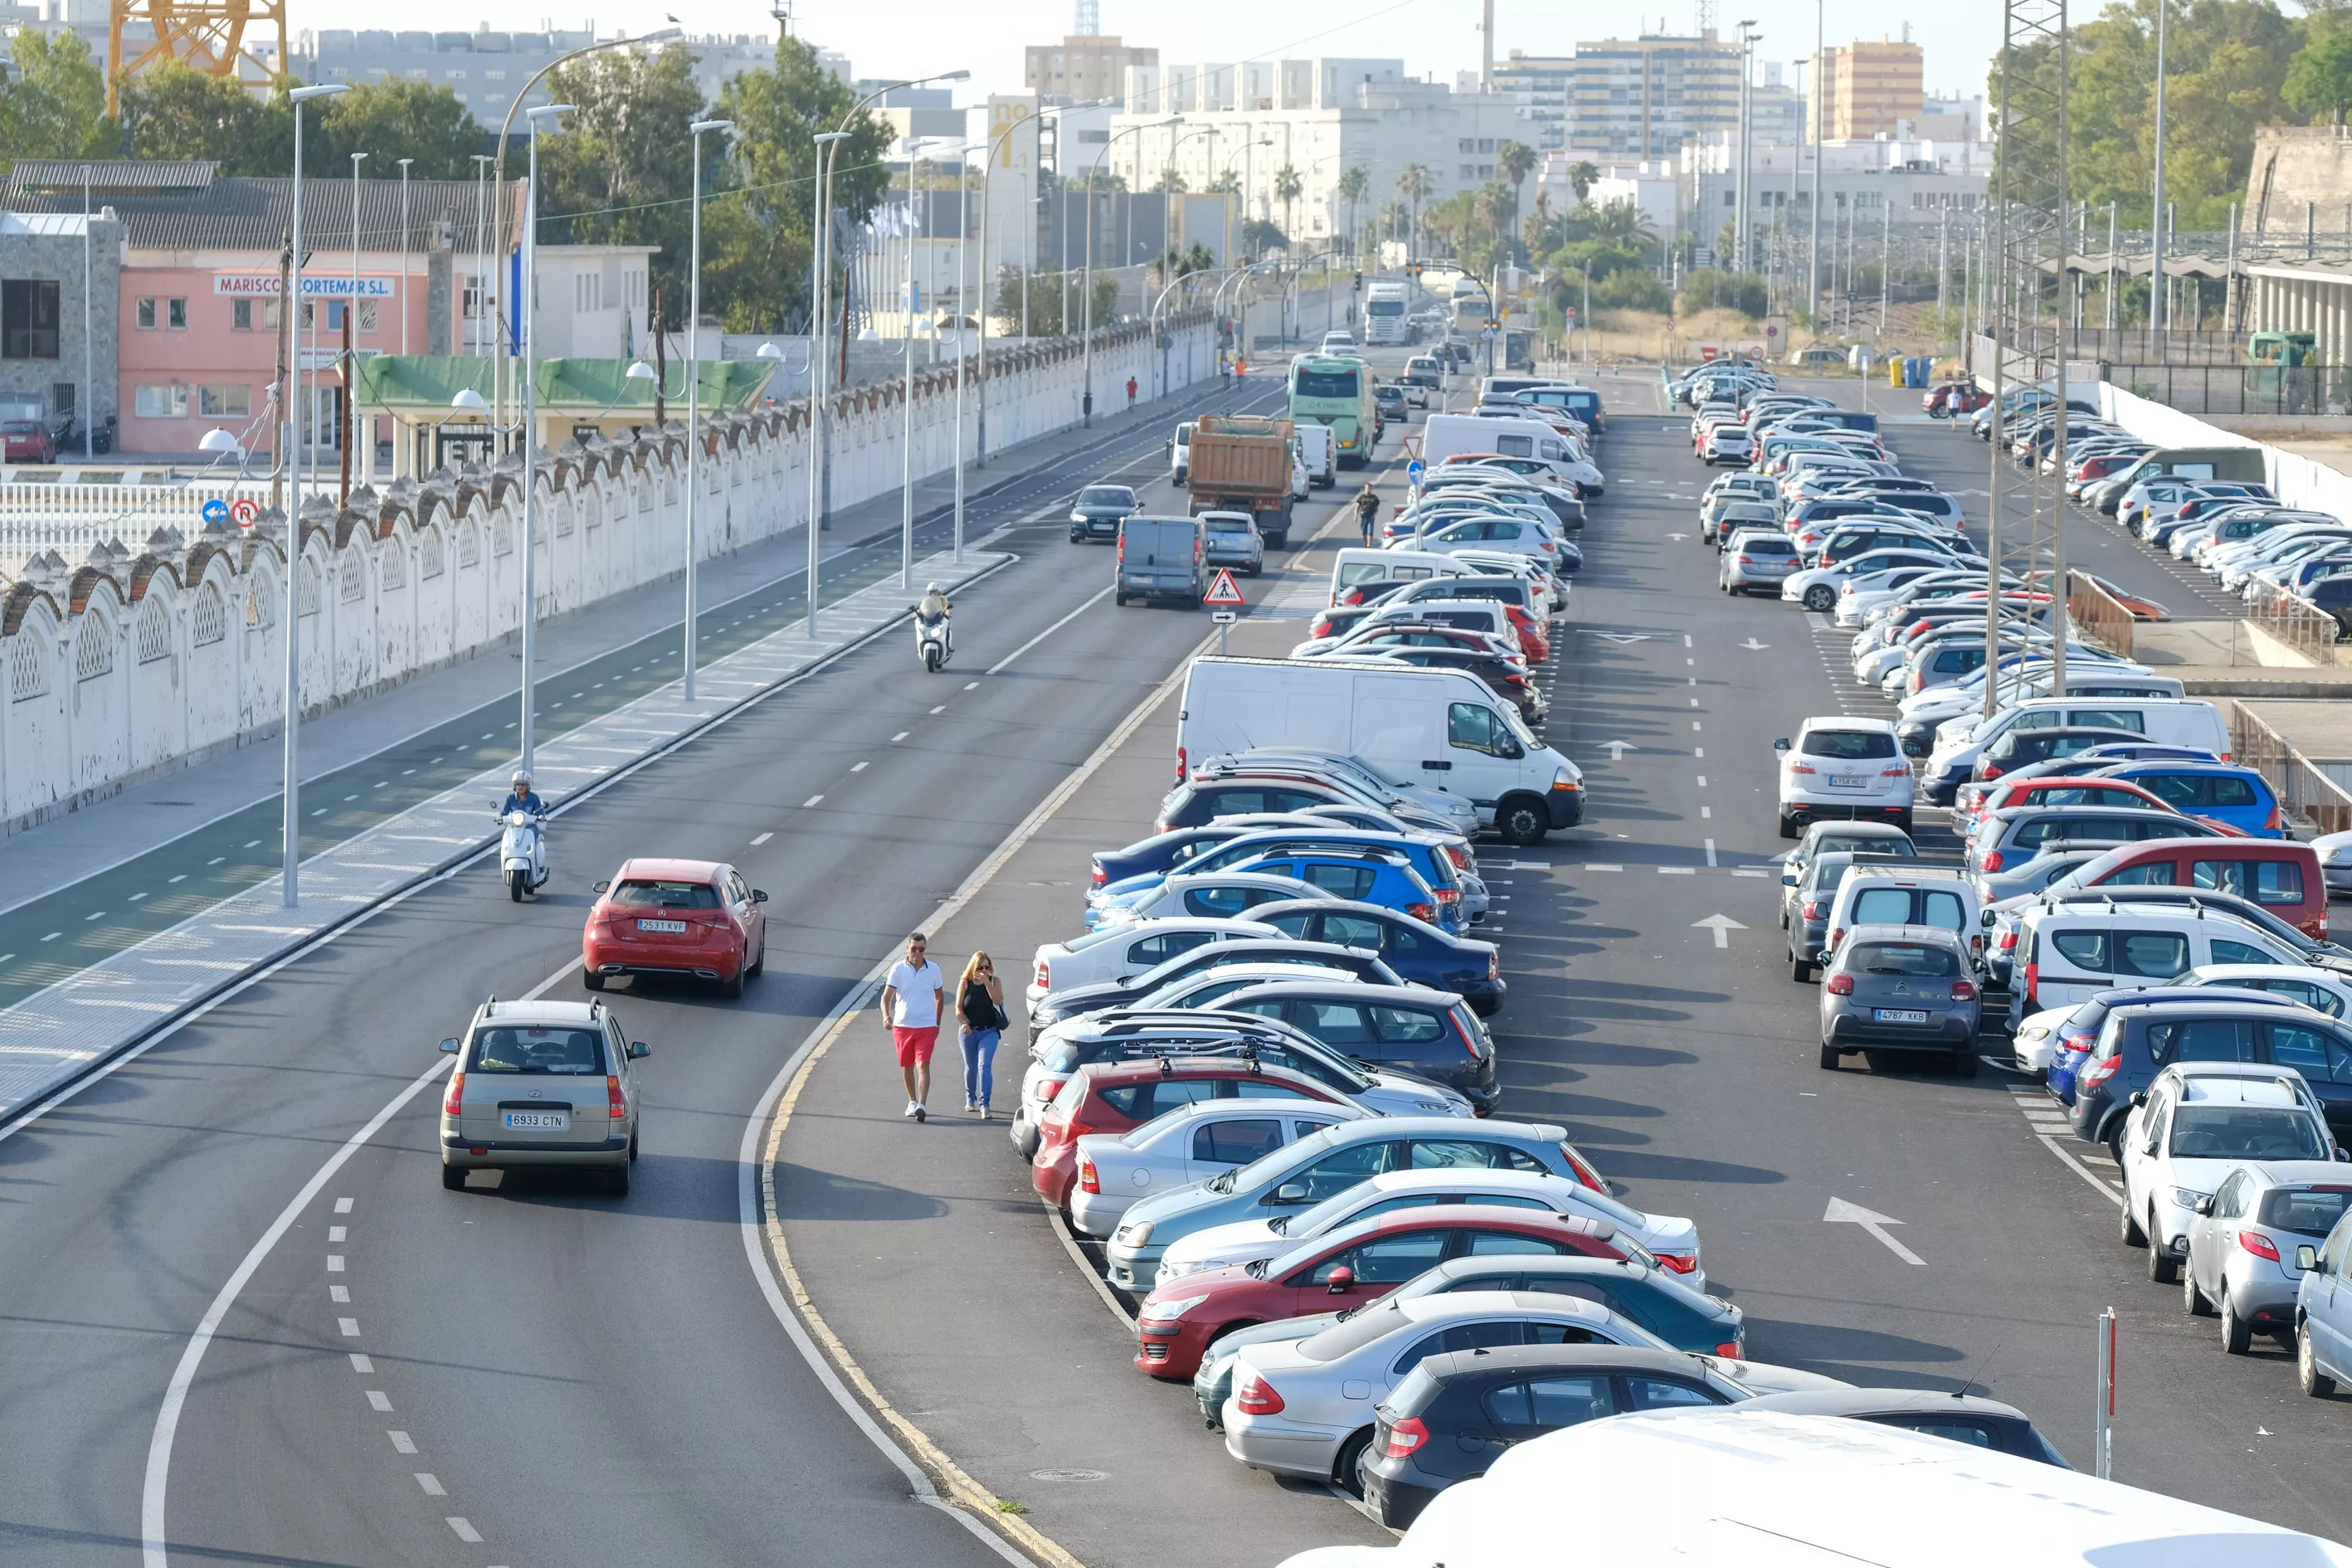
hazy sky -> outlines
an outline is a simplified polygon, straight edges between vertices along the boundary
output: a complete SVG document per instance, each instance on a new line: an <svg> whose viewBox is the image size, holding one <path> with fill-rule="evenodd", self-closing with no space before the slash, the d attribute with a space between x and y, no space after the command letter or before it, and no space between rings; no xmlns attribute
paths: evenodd
<svg viewBox="0 0 2352 1568"><path fill-rule="evenodd" d="M1146 5L1140 0L1099 0L1104 31L1160 49L1166 63L1328 55L1403 58L1412 74L1475 69L1479 60L1479 0L1348 0L1343 4L1266 5L1262 0L1188 0ZM961 68L972 71L971 93L1020 90L1024 45L1055 41L1068 30L1073 8L1066 0L793 0L796 30L823 46L847 53L858 76L916 76ZM1822 0L1828 42L1899 36L1906 20L1924 50L1929 89L1980 90L2000 32L1997 0L1944 0L1933 5L1885 0ZM1578 40L1653 30L1689 31L1695 13L1690 0L1632 11L1582 0L1496 0L1496 52L1567 53ZM555 26L651 31L672 12L693 32L772 32L768 0L601 0L593 10L548 16ZM1814 0L1717 0L1720 28L1727 37L1739 17L1754 18L1764 34L1759 58L1788 62L1810 54L1814 37ZM402 25L441 29L528 26L541 18L519 8L484 8L481 0L406 0Z"/></svg>

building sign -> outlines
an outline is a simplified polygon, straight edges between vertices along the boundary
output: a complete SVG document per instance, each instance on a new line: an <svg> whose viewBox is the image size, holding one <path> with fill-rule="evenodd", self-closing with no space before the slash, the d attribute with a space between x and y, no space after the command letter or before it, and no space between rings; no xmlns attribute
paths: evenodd
<svg viewBox="0 0 2352 1568"><path fill-rule="evenodd" d="M383 299L394 298L398 279L392 276L361 276L356 281L347 273L332 275L312 273L302 278L301 293L305 299ZM276 298L281 293L281 278L275 273L215 275L215 295L246 298Z"/></svg>

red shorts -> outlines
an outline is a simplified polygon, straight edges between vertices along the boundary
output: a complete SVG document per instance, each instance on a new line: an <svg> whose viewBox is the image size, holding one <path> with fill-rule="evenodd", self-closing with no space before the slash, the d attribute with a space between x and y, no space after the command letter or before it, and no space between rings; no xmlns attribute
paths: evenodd
<svg viewBox="0 0 2352 1568"><path fill-rule="evenodd" d="M902 1068L929 1063L933 1054L939 1032L938 1026L915 1027L892 1026L891 1032L898 1063Z"/></svg>

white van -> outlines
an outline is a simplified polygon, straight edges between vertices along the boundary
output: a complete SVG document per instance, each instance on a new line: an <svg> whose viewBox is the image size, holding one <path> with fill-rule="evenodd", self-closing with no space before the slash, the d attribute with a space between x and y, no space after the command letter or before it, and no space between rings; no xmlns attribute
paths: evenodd
<svg viewBox="0 0 2352 1568"><path fill-rule="evenodd" d="M1475 415L1432 414L1423 422L1421 459L1433 470L1452 457L1493 455L1545 462L1557 484L1577 484L1580 460L1568 440L1541 419L1486 418Z"/></svg>
<svg viewBox="0 0 2352 1568"><path fill-rule="evenodd" d="M1459 576L1473 574L1476 568L1443 552L1345 546L1336 555L1328 603L1335 607L1342 603L1348 591L1363 583L1394 579L1423 579L1440 575Z"/></svg>
<svg viewBox="0 0 2352 1568"><path fill-rule="evenodd" d="M1191 437L1194 428L1193 421L1185 421L1177 425L1168 443L1171 483L1179 487L1185 486L1189 477L1189 452Z"/></svg>
<svg viewBox="0 0 2352 1568"><path fill-rule="evenodd" d="M1938 803L1946 802L1959 780L1974 768L1985 752L2013 728L2095 727L2128 731L2154 743L2205 750L2226 763L2231 757L2232 742L2228 725L2214 704L2200 699L2040 697L2017 702L1981 721L1951 720L1938 728L1935 747L1923 771L1923 784ZM2085 680L2097 681L2096 670L2084 670Z"/></svg>
<svg viewBox="0 0 2352 1568"><path fill-rule="evenodd" d="M1179 716L1179 763L1255 747L1283 746L1353 756L1395 784L1419 784L1471 801L1480 820L1509 843L1530 844L1581 820L1585 803L1579 769L1532 734L1512 705L1467 671L1434 668L1385 669L1332 661L1202 658L1190 666Z"/></svg>
<svg viewBox="0 0 2352 1568"><path fill-rule="evenodd" d="M2210 1563L2239 1568L2352 1568L2352 1550L2316 1537L1960 1440L1863 1420L1730 1405L1636 1412L1559 1427L1504 1447L1485 1475L1441 1489L1394 1546L1325 1546L1292 1555L1279 1568L1515 1568L1570 1562L1622 1568L1712 1563L1738 1568L1816 1568L1868 1563L1885 1568L1949 1568L1958 1563L2040 1568Z"/></svg>
<svg viewBox="0 0 2352 1568"><path fill-rule="evenodd" d="M1296 426L1296 434L1311 488L1331 488L1336 479L1337 447L1330 426L1302 420Z"/></svg>
<svg viewBox="0 0 2352 1568"><path fill-rule="evenodd" d="M2105 991L2145 989L2171 984L2190 970L2214 964L2302 964L2301 957L2270 935L2221 912L2171 913L2158 906L2133 904L2115 908L2071 902L2036 905L2021 915L2012 971L2012 987L2021 998L2017 1017L2045 1008L2078 1005Z"/></svg>

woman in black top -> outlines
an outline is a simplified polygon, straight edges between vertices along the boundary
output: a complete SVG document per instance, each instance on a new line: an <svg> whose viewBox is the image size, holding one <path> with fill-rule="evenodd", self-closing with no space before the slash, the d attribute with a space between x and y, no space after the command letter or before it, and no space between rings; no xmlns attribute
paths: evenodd
<svg viewBox="0 0 2352 1568"><path fill-rule="evenodd" d="M960 1039L964 1065L965 1110L987 1121L992 1094L992 1058L1003 1028L1010 1023L1003 1006L1003 987L988 953L975 951L959 982Z"/></svg>

